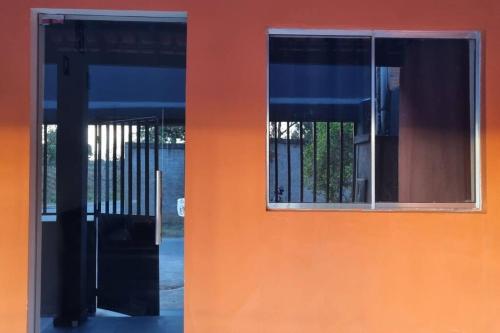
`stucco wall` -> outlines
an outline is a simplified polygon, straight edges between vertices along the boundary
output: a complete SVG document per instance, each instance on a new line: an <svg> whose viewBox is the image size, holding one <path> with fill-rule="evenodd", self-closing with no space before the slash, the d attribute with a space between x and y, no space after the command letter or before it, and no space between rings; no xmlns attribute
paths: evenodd
<svg viewBox="0 0 500 333"><path fill-rule="evenodd" d="M244 0L237 1L207 0L134 0L78 0L72 1L21 0L1 2L0 49L0 208L2 215L0 225L0 332L25 332L27 325L29 169L30 163L30 7L64 7L188 11L186 193L186 299L185 322L186 332L368 332L372 333L405 332L494 333L500 330L500 184L498 152L500 148L500 95L497 91L500 84L500 2L492 0L372 0L354 1ZM268 212L265 208L266 157L265 153L266 99L266 28L271 27L424 29L477 29L484 32L483 120L483 163L485 210L480 213L339 212Z"/></svg>

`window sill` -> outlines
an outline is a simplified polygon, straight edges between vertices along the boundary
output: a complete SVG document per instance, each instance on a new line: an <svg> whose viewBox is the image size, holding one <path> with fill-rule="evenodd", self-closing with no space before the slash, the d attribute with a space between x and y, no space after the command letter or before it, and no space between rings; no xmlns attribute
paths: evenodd
<svg viewBox="0 0 500 333"><path fill-rule="evenodd" d="M369 203L279 203L267 202L267 211L349 211L372 212L458 212L482 212L482 208L476 203L471 202L469 203L377 203L373 206Z"/></svg>

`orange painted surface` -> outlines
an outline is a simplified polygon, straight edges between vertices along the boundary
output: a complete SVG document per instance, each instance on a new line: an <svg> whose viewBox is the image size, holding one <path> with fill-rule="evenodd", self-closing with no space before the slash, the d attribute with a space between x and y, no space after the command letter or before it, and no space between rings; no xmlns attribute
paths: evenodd
<svg viewBox="0 0 500 333"><path fill-rule="evenodd" d="M188 11L187 137L186 232L186 332L252 332L429 333L495 333L500 331L500 76L500 2L493 0L354 0L350 1L290 0L208 0L204 1L132 0L55 1L2 0L0 27L0 274L0 333L26 332L27 321L29 145L30 51L29 7L126 9ZM413 29L418 30L478 29L485 33L483 92L483 163L485 211L481 213L335 212L268 212L265 208L266 158L265 149L266 107L266 31L268 27Z"/></svg>

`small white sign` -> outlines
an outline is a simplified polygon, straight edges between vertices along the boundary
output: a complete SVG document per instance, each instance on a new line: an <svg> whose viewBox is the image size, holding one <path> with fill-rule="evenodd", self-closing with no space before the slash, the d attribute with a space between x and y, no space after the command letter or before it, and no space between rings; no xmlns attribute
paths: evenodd
<svg viewBox="0 0 500 333"><path fill-rule="evenodd" d="M178 216L183 217L184 217L185 209L185 200L184 198L180 198L178 199L177 200L177 212Z"/></svg>

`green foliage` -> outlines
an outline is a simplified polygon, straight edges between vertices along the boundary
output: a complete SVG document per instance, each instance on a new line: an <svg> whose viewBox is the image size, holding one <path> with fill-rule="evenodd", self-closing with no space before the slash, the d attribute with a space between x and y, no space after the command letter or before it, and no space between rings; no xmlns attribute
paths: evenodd
<svg viewBox="0 0 500 333"><path fill-rule="evenodd" d="M56 161L56 131L55 126L49 126L47 130L47 136L46 140L47 150L47 163L50 165L55 165Z"/></svg>
<svg viewBox="0 0 500 333"><path fill-rule="evenodd" d="M57 134L56 125L48 125L47 132L46 145L47 143L47 164L50 166L55 166L56 162L56 146ZM92 147L89 143L88 146L88 156L89 158L93 156L93 152Z"/></svg>
<svg viewBox="0 0 500 333"><path fill-rule="evenodd" d="M304 187L310 191L314 191L314 171L316 167L316 191L318 201L322 201L318 197L323 196L325 199L328 192L329 196L329 202L340 202L340 198L341 178L342 178L342 202L352 202L354 155L354 124L349 122L344 123L341 131L341 122L316 122L315 126L313 122L302 122L303 152ZM300 122L269 122L269 135L271 139L277 138L284 143L287 138L287 125L289 130L288 136L292 141L297 142L300 138ZM314 152L314 136L316 136L316 156ZM341 132L343 149L341 153ZM328 156L328 146L330 151Z"/></svg>
<svg viewBox="0 0 500 333"><path fill-rule="evenodd" d="M160 128L159 138L160 144L166 144L183 143L185 140L185 126L168 126L168 125ZM143 143L146 135L144 127L141 127L140 134L140 139ZM150 138L150 142L154 142L152 140L154 133L154 128L150 128L149 131Z"/></svg>
<svg viewBox="0 0 500 333"><path fill-rule="evenodd" d="M353 163L354 154L353 137L354 128L353 123L344 123L342 131L343 151L341 152L341 123L337 122L331 122L328 127L327 122L318 122L315 127L316 135L316 192L325 196L328 190L330 202L340 202L340 190L341 172L343 172L343 187L342 185L343 196L342 201L347 202L351 201L351 197L347 195L352 193ZM314 128L313 123L305 123L304 128L304 174L305 186L312 191L314 187ZM329 162L327 154L328 138L329 140ZM343 156L342 166L343 170L341 171L341 153Z"/></svg>
<svg viewBox="0 0 500 333"><path fill-rule="evenodd" d="M185 140L185 126L164 126L162 131L160 133L160 141L163 143L171 143L184 142Z"/></svg>

